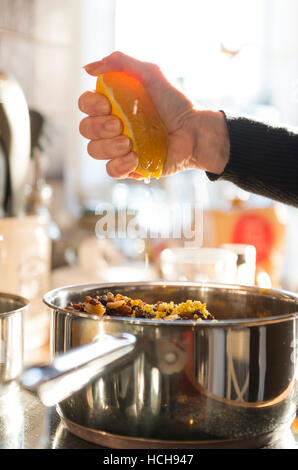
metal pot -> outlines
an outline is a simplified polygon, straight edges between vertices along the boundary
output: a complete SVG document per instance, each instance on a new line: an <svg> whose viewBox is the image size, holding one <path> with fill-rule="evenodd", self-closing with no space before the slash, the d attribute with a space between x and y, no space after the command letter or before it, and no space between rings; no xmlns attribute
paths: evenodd
<svg viewBox="0 0 298 470"><path fill-rule="evenodd" d="M23 334L24 314L29 305L29 301L20 296L6 293L0 293L0 396L1 396L17 386L17 379L21 373L23 368Z"/></svg>
<svg viewBox="0 0 298 470"><path fill-rule="evenodd" d="M241 445L247 447L258 447L278 436L284 426L288 426L295 414L296 319L298 310L298 296L281 291L210 283L149 282L145 283L92 284L63 287L50 292L43 298L52 311L52 353L58 376L65 373L64 382L60 382L60 391L71 386L74 393L59 403L58 412L71 432L87 440L113 447L200 447ZM116 292L151 303L161 300L179 302L189 299L196 299L206 302L208 310L217 318L217 322L171 321L158 321L113 317L99 317L84 313L66 311L66 303L81 301L86 295L97 296L109 291ZM94 361L82 369L82 365L87 363L81 354L68 353L68 359L56 357L73 349L94 342L91 346L99 352L101 345L110 347L111 354L104 354L104 364ZM72 363L72 385L67 381L70 359ZM47 369L46 387L50 381L53 369Z"/></svg>

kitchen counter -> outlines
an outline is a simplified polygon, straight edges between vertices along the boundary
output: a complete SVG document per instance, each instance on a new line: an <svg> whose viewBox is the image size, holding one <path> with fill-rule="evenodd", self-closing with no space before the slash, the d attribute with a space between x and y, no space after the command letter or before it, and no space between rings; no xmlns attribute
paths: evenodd
<svg viewBox="0 0 298 470"><path fill-rule="evenodd" d="M87 442L73 436L65 429L55 408L45 408L36 396L26 391L16 391L0 398L0 449L100 449L100 447Z"/></svg>
<svg viewBox="0 0 298 470"><path fill-rule="evenodd" d="M56 411L55 407L49 408L45 408L41 403L37 397L26 391L17 390L0 398L0 449L102 449L102 447L82 440L70 434L61 421L59 416ZM280 440L266 447L269 449L298 449L298 435L290 427Z"/></svg>

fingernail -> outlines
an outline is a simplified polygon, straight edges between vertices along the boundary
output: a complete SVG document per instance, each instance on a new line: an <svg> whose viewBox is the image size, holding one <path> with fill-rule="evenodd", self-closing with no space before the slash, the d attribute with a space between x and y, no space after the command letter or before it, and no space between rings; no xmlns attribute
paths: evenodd
<svg viewBox="0 0 298 470"><path fill-rule="evenodd" d="M118 151L126 151L128 152L130 148L131 142L130 144L130 139L127 137L124 136L117 139L116 143L116 147Z"/></svg>
<svg viewBox="0 0 298 470"><path fill-rule="evenodd" d="M94 62L96 63L91 63L83 66L82 68L89 74L93 76L96 76L102 73L101 68L102 67L101 62Z"/></svg>
<svg viewBox="0 0 298 470"><path fill-rule="evenodd" d="M99 60L98 62L94 62L84 65L82 68L86 70L89 69L89 70L93 68L95 64L99 64Z"/></svg>
<svg viewBox="0 0 298 470"><path fill-rule="evenodd" d="M82 67L82 68L85 72L90 73L92 70L92 68L89 64Z"/></svg>
<svg viewBox="0 0 298 470"><path fill-rule="evenodd" d="M110 106L108 102L100 102L95 104L95 110L96 114L100 114L98 115L105 114L109 114L110 112Z"/></svg>
<svg viewBox="0 0 298 470"><path fill-rule="evenodd" d="M133 153L129 153L129 154L122 157L121 162L123 167L126 168L130 168L133 166L137 167L137 161L136 154Z"/></svg>
<svg viewBox="0 0 298 470"><path fill-rule="evenodd" d="M112 118L114 119L109 119L104 125L105 129L109 131L120 131L121 127L121 125L120 120Z"/></svg>

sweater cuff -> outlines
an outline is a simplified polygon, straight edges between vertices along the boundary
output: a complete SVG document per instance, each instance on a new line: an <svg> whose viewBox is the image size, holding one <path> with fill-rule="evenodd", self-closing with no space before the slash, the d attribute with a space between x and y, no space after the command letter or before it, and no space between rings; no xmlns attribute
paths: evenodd
<svg viewBox="0 0 298 470"><path fill-rule="evenodd" d="M223 113L225 117L230 139L230 158L222 174L218 175L206 172L208 177L211 181L222 179L232 182L242 189L288 204L298 206L297 182L298 168L298 131L290 128L274 126L246 117L237 117Z"/></svg>

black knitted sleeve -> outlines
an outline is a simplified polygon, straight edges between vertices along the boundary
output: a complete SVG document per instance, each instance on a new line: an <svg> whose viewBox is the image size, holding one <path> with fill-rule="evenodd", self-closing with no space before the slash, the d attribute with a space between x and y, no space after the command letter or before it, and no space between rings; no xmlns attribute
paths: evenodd
<svg viewBox="0 0 298 470"><path fill-rule="evenodd" d="M282 127L276 127L243 117L235 117L225 114L227 124L230 137L230 159L223 173L219 175L207 173L210 180L214 181L218 179L230 181L245 190L291 205L298 207L298 130L292 130Z"/></svg>

